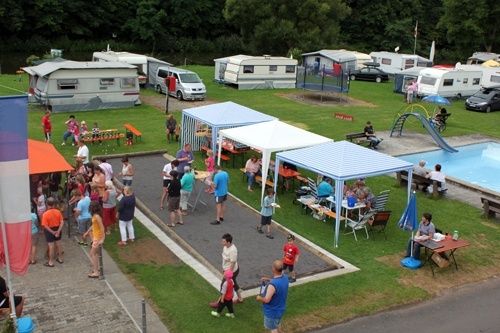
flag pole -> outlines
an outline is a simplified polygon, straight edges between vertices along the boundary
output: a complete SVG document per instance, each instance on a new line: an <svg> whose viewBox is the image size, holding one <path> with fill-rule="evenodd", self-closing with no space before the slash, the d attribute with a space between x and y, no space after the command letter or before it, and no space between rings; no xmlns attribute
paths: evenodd
<svg viewBox="0 0 500 333"><path fill-rule="evenodd" d="M415 56L416 52L417 41L418 29L418 21L417 19L415 28L414 33L414 51L413 53Z"/></svg>

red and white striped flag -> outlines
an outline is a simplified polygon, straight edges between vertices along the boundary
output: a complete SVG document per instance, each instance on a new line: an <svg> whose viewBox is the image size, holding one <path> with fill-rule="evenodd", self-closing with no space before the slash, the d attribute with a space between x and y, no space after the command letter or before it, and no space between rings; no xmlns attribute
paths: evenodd
<svg viewBox="0 0 500 333"><path fill-rule="evenodd" d="M29 188L29 171L27 141L27 96L17 96L13 97L0 97L0 228L0 264L5 265L7 261L7 255L11 271L21 275L27 272L31 243L30 193Z"/></svg>

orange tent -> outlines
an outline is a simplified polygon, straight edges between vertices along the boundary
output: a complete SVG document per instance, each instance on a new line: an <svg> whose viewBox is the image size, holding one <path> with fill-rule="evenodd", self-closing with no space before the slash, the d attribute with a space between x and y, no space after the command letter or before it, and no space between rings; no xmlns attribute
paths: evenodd
<svg viewBox="0 0 500 333"><path fill-rule="evenodd" d="M34 140L28 139L28 147L29 169L30 175L74 170L73 168L55 148L52 144Z"/></svg>

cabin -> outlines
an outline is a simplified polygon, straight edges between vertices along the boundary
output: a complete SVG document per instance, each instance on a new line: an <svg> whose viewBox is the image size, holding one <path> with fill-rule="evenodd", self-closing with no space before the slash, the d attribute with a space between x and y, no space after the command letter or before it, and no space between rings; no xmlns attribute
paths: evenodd
<svg viewBox="0 0 500 333"><path fill-rule="evenodd" d="M324 70L334 70L336 66L340 65L343 72L347 74L351 71L365 67L364 63L372 61L371 57L367 54L355 51L351 51L343 49L337 50L329 50L325 49L321 50L302 54L303 62L303 66L308 69L317 72Z"/></svg>
<svg viewBox="0 0 500 333"><path fill-rule="evenodd" d="M486 62L480 65L463 65L459 63L456 64L456 69L462 70L475 71L479 71L482 73L481 86L486 88L495 87L500 85L500 67L493 67L483 66Z"/></svg>
<svg viewBox="0 0 500 333"><path fill-rule="evenodd" d="M141 86L149 85L154 86L156 82L156 73L159 66L171 66L172 64L149 56L127 52L117 52L109 50L108 51L94 52L92 57L92 61L97 62L120 62L133 65L137 67L139 76L139 82Z"/></svg>
<svg viewBox="0 0 500 333"><path fill-rule="evenodd" d="M284 57L272 56L266 55L260 56L236 55L230 57L214 59L215 65L215 69L214 78L216 82L237 86L239 90L258 89L291 88L295 88L297 71L297 60Z"/></svg>
<svg viewBox="0 0 500 333"><path fill-rule="evenodd" d="M482 72L459 69L439 68L426 68L420 72L417 83L418 83L418 88L417 92L418 96L435 95L439 95L445 97L455 97L459 98L473 95L476 92L480 90L481 84Z"/></svg>
<svg viewBox="0 0 500 333"><path fill-rule="evenodd" d="M36 101L55 112L92 110L101 109L129 107L140 104L138 75L136 66L119 62L88 62L63 61L59 62L46 62L36 66L22 68L30 77L29 82L30 86L29 91Z"/></svg>
<svg viewBox="0 0 500 333"><path fill-rule="evenodd" d="M432 61L426 58L422 57L418 55L397 53L385 51L370 52L370 56L373 62L379 63L380 65L379 69L389 74L395 74L400 72L403 70L415 67L432 67Z"/></svg>

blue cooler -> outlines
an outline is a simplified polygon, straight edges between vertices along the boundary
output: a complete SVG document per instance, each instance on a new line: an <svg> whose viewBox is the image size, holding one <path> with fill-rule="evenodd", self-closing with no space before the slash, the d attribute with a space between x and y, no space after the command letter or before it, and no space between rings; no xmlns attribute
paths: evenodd
<svg viewBox="0 0 500 333"><path fill-rule="evenodd" d="M350 196L348 197L347 198L347 203L348 207L353 207L355 206L357 202L357 198L354 196Z"/></svg>
<svg viewBox="0 0 500 333"><path fill-rule="evenodd" d="M30 333L34 332L35 328L35 326L31 318L32 317L22 317L17 319L17 323L18 333Z"/></svg>

